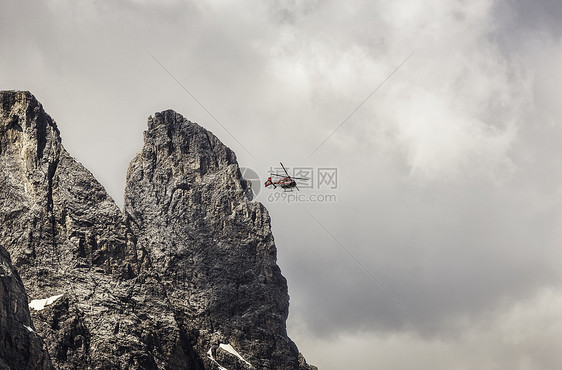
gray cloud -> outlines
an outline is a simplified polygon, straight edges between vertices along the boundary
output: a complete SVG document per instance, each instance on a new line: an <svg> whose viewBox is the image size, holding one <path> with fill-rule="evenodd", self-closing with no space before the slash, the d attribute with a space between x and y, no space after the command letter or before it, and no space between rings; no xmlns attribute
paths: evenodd
<svg viewBox="0 0 562 370"><path fill-rule="evenodd" d="M556 350L558 336L562 328L559 327L560 295L559 291L544 291L531 299L517 305L491 320L481 321L466 329L460 337L435 339L424 337L409 333L392 333L358 332L353 335L343 334L336 337L324 338L320 337L312 339L295 328L295 339L301 343L305 342L318 357L321 368L367 368L441 370L452 369L546 369L557 368L562 360L560 353Z"/></svg>
<svg viewBox="0 0 562 370"><path fill-rule="evenodd" d="M544 32L558 38L561 34L562 30L559 20L562 15L562 4L555 0L542 0L536 1L523 0L515 2L503 1L498 1L495 10L495 16L502 25L504 27L517 34L522 33L539 33Z"/></svg>

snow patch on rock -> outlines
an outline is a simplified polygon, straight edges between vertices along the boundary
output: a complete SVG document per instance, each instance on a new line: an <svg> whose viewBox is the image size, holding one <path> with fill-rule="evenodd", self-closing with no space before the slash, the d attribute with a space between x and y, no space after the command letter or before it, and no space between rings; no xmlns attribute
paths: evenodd
<svg viewBox="0 0 562 370"><path fill-rule="evenodd" d="M29 308L38 311L43 310L46 306L50 305L64 295L62 294L54 296L45 299L33 300L29 303Z"/></svg>

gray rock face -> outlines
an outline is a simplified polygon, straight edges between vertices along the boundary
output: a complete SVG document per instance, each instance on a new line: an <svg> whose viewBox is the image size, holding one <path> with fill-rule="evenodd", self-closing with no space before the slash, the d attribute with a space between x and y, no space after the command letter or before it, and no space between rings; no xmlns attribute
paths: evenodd
<svg viewBox="0 0 562 370"><path fill-rule="evenodd" d="M189 333L193 346L204 362L206 368L213 368L213 360L206 354L209 350L219 363L229 369L247 369L245 362L220 350L220 344L231 344L247 362L260 369L299 369L298 349L287 337L285 326L289 306L286 281L276 263L276 249L271 232L269 215L263 205L250 201L248 185L242 178L234 153L209 132L172 111L166 111L149 118L144 148L132 162L128 170L125 203L125 213L134 235L138 235L137 244L147 251L151 266L159 275L181 328Z"/></svg>
<svg viewBox="0 0 562 370"><path fill-rule="evenodd" d="M150 368L163 367L173 355L179 335L173 314L161 298L164 294L158 282L148 273L140 275L136 249L119 209L103 188L86 169L72 158L63 147L56 125L33 96L25 92L1 92L0 97L0 220L0 241L10 253L31 299L44 299L63 294L61 298L43 310L31 312L38 332L44 338L53 362L59 368L124 368L135 367ZM154 345L151 338L159 338L158 346Z"/></svg>
<svg viewBox="0 0 562 370"><path fill-rule="evenodd" d="M8 252L0 245L0 369L52 369L48 353L41 338L36 332L30 317L27 296L22 282L17 272L13 269Z"/></svg>
<svg viewBox="0 0 562 370"><path fill-rule="evenodd" d="M149 129L145 133L145 147L133 161L128 171L124 215L90 173L65 151L55 124L32 95L26 92L0 92L0 190L0 242L10 253L31 299L55 298L45 308L31 312L38 334L43 338L56 368L153 368L218 369L219 365L229 369L311 369L287 335L285 325L288 309L287 285L276 264L276 251L269 225L269 217L263 205L249 201L246 182L241 177L234 153L209 132L171 111L162 112L149 119ZM48 365L48 357L44 355L39 363Z"/></svg>

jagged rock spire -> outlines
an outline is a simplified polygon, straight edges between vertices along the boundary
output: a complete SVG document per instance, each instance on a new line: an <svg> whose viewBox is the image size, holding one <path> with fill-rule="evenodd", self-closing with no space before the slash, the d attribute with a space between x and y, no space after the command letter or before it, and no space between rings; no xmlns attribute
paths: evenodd
<svg viewBox="0 0 562 370"><path fill-rule="evenodd" d="M219 365L231 369L311 369L287 335L285 326L288 310L287 284L276 263L276 250L266 209L260 203L250 202L247 182L241 177L234 153L209 132L172 111L157 113L149 119L144 148L133 160L128 170L124 212L120 211L106 191L84 167L73 159L64 149L55 123L29 92L0 92L0 231L0 243L10 252L31 300L42 299L41 309L31 313L38 334L43 337L55 368L75 368L216 369Z"/></svg>

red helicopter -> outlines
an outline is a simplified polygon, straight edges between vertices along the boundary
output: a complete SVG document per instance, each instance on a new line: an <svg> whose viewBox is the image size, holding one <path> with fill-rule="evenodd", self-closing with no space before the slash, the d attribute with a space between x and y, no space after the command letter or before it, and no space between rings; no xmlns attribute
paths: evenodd
<svg viewBox="0 0 562 370"><path fill-rule="evenodd" d="M273 181L271 175L265 183L265 187L272 185L275 189L278 185L286 191L291 190L292 192L292 188L295 188L300 191L300 190L297 186L295 179L302 180L308 180L307 178L291 177L282 163L280 162L282 167L285 172L285 175L278 174L274 173L271 173L272 176L277 176L281 178L277 181Z"/></svg>

